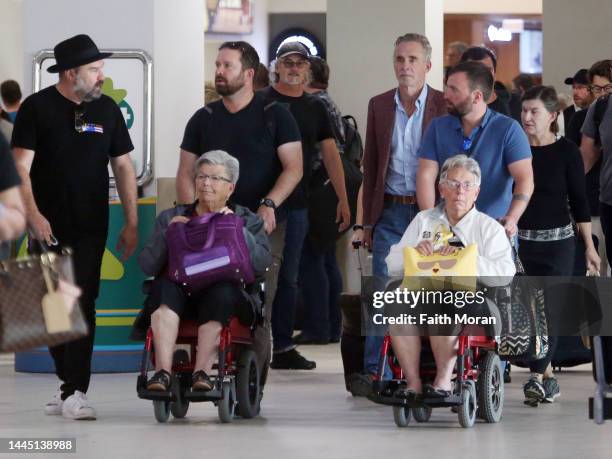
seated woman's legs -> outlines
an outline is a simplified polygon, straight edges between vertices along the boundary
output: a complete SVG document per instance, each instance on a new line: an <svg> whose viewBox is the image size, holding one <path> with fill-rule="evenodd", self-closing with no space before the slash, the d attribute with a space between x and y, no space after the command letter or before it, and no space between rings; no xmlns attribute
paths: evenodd
<svg viewBox="0 0 612 459"><path fill-rule="evenodd" d="M417 335L417 331L416 327L406 326L390 326L389 331L391 338L391 343L396 356L404 373L407 384L407 389L414 391L418 394L422 393L422 385L420 377L420 364L421 338Z"/></svg>
<svg viewBox="0 0 612 459"><path fill-rule="evenodd" d="M171 374L173 353L178 333L179 325L179 316L165 304L161 304L151 316L151 325L153 332L153 339L154 343L156 371L164 370Z"/></svg>
<svg viewBox="0 0 612 459"><path fill-rule="evenodd" d="M220 340L220 334L223 326L220 322L214 321L209 321L199 326L198 331L198 345L194 372L203 371L208 374L211 373L213 365L217 358L217 351Z"/></svg>
<svg viewBox="0 0 612 459"><path fill-rule="evenodd" d="M249 303L239 286L230 282L219 282L207 288L193 300L198 316L198 348L193 377L192 389L206 391L214 388L209 376L217 357L221 331L224 325L229 323L230 317L237 316L241 322L246 324L253 320L253 313Z"/></svg>
<svg viewBox="0 0 612 459"><path fill-rule="evenodd" d="M430 336L430 343L436 364L436 376L433 383L433 388L448 391L452 391L452 382L451 382L457 354L458 344L458 336Z"/></svg>

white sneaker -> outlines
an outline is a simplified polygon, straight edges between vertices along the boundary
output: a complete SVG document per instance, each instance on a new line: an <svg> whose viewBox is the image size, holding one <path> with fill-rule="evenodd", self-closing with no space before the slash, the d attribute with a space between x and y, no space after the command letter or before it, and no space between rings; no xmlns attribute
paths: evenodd
<svg viewBox="0 0 612 459"><path fill-rule="evenodd" d="M86 395L79 391L75 391L75 393L64 400L62 407L62 413L65 418L76 420L96 420L96 411L90 406Z"/></svg>
<svg viewBox="0 0 612 459"><path fill-rule="evenodd" d="M61 390L58 388L55 394L53 395L52 399L47 402L44 408L44 413L47 415L62 415L62 408L63 402L61 398Z"/></svg>

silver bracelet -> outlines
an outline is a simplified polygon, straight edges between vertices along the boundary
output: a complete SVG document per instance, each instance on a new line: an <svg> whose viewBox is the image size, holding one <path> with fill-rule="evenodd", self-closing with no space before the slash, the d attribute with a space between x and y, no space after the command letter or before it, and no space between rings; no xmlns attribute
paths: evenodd
<svg viewBox="0 0 612 459"><path fill-rule="evenodd" d="M6 209L7 209L5 205L1 203L0 204L0 221L3 218L7 211Z"/></svg>

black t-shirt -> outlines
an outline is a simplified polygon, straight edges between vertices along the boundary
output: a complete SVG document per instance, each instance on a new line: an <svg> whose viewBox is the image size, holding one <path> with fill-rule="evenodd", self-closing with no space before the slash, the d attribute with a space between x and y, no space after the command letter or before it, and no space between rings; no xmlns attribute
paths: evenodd
<svg viewBox="0 0 612 459"><path fill-rule="evenodd" d="M508 100L504 98L498 93L496 100L488 104L488 108L502 114L510 117L511 113L509 105Z"/></svg>
<svg viewBox="0 0 612 459"><path fill-rule="evenodd" d="M287 208L306 208L308 203L307 193L314 161L317 157L317 144L326 139L335 139L329 115L324 105L318 98L306 93L299 97L292 97L281 94L271 86L261 91L267 99L276 101L287 106L295 119L299 128L302 140L303 164L303 177L300 183L287 200Z"/></svg>
<svg viewBox="0 0 612 459"><path fill-rule="evenodd" d="M570 223L570 209L576 222L590 222L590 216L585 187L584 168L582 158L577 146L572 142L562 137L552 144L544 146L531 146L535 189L528 206L521 218L518 225L520 229L550 229L564 226Z"/></svg>
<svg viewBox="0 0 612 459"><path fill-rule="evenodd" d="M7 142L2 134L0 132L0 192L7 190L20 184L20 180L15 167L14 161Z"/></svg>
<svg viewBox="0 0 612 459"><path fill-rule="evenodd" d="M232 201L253 211L257 210L260 201L272 189L283 169L276 149L283 144L300 141L300 134L295 121L289 112L279 104L267 104L261 94L256 94L251 102L237 113L230 113L221 100L211 103L197 111L187 123L181 145L181 149L199 156L211 150L223 150L237 158L240 164L240 173L236 188L232 196Z"/></svg>
<svg viewBox="0 0 612 459"><path fill-rule="evenodd" d="M35 201L40 211L50 222L54 235L61 241L68 241L82 233L106 235L108 227L108 198L109 182L108 165L110 157L118 157L134 149L122 114L116 103L108 96L102 95L99 99L78 105L61 95L55 86L50 86L28 97L21 106L16 119L12 139L12 147L30 149L35 152L30 174ZM75 125L77 111L82 114L81 120L92 132L77 132Z"/></svg>

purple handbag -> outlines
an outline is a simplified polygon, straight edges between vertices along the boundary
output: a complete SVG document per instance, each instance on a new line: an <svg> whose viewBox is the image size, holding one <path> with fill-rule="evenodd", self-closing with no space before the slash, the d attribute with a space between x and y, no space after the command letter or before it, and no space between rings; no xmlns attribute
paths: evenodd
<svg viewBox="0 0 612 459"><path fill-rule="evenodd" d="M199 291L212 284L222 281L232 281L248 284L254 282L255 276L248 249L243 232L244 223L242 218L234 214L209 213L202 216L195 217L186 223L173 223L167 228L166 235L168 250L168 272L171 280L182 285L192 292Z"/></svg>

